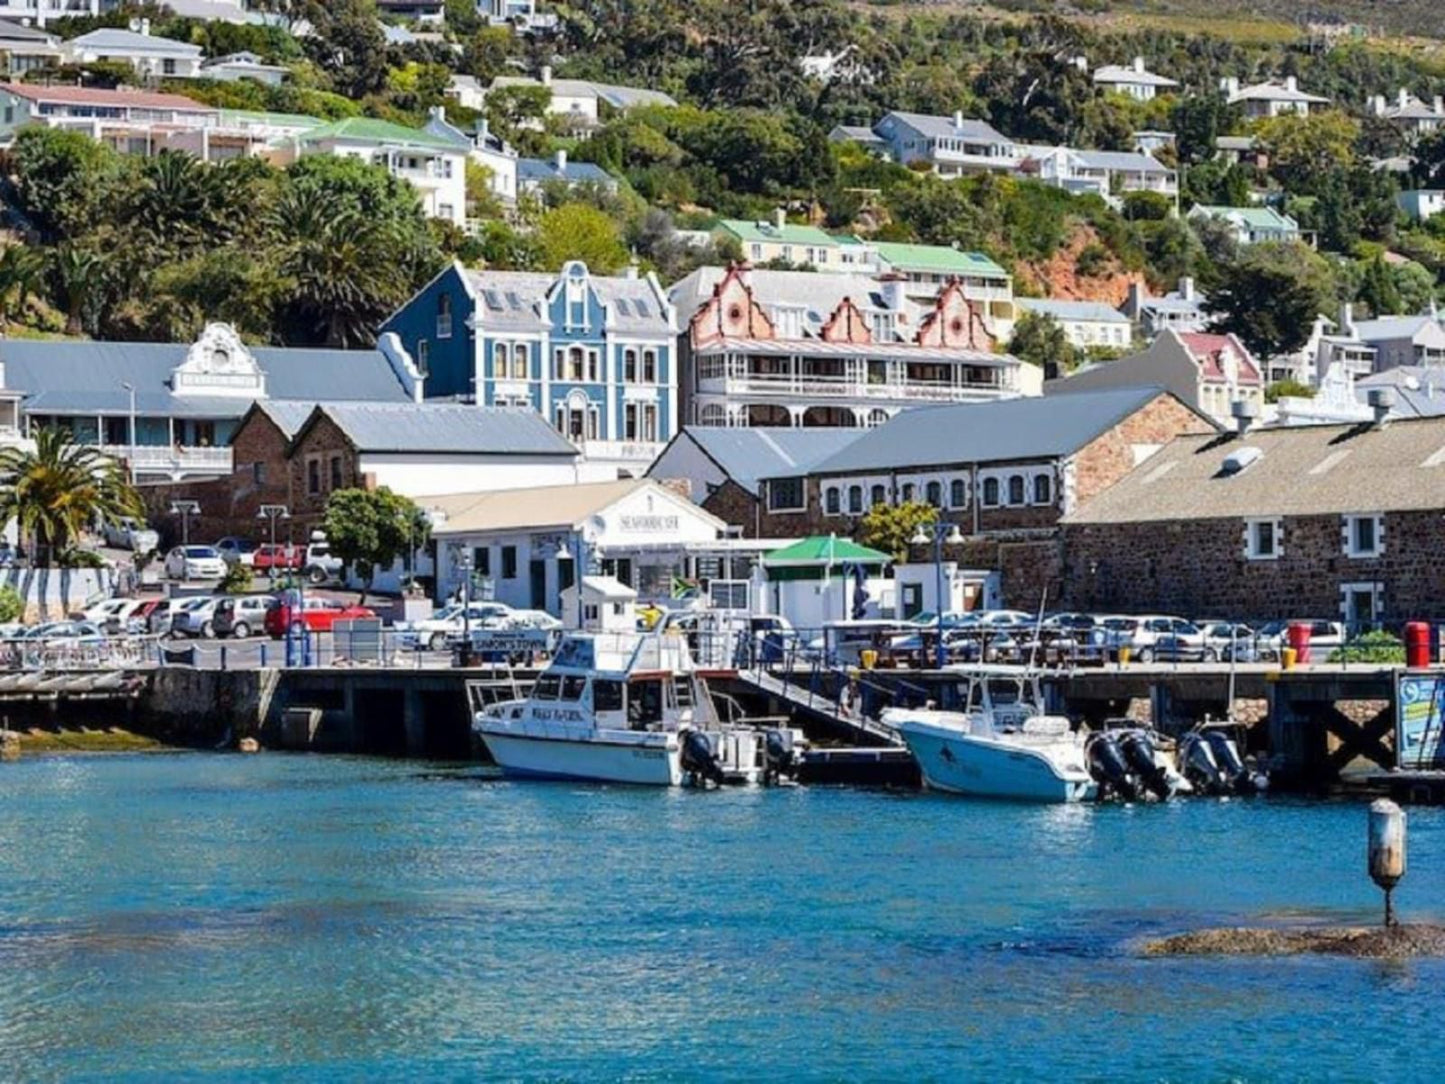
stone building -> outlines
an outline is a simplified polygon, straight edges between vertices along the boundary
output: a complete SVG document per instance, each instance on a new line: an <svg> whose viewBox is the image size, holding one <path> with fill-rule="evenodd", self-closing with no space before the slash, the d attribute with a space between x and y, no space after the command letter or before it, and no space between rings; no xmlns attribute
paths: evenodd
<svg viewBox="0 0 1445 1084"><path fill-rule="evenodd" d="M1388 422L1293 427L1181 437L1106 491L1066 515L1062 522L1065 564L1063 605L1095 611L1157 612L1258 621L1273 619L1340 619L1357 626L1445 616L1445 519L1445 417ZM1376 408L1382 418L1389 405L1381 401Z"/></svg>
<svg viewBox="0 0 1445 1084"><path fill-rule="evenodd" d="M915 410L867 433L809 471L765 478L760 532L766 537L853 536L871 506L915 501L935 505L944 521L958 524L967 541L946 550L946 558L970 569L1000 572L1003 603L1033 609L1047 588L1049 598L1058 598L1060 569L1057 525L1060 519L1103 491L1182 433L1216 432L1214 425L1164 389L1135 387L1040 398Z"/></svg>

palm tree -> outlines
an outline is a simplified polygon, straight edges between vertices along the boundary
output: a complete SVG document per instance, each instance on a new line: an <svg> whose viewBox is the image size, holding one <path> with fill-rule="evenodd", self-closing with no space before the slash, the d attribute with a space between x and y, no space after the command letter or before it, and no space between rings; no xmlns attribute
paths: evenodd
<svg viewBox="0 0 1445 1084"><path fill-rule="evenodd" d="M52 296L66 315L65 334L75 337L85 333L104 303L109 273L106 257L96 250L69 242L65 242L51 251L53 292Z"/></svg>
<svg viewBox="0 0 1445 1084"><path fill-rule="evenodd" d="M43 250L13 243L0 254L0 331L7 327L11 319L23 313L30 297L37 292L46 268L46 258Z"/></svg>
<svg viewBox="0 0 1445 1084"><path fill-rule="evenodd" d="M144 509L139 493L127 483L117 462L95 448L74 444L68 431L52 428L38 430L33 451L23 447L10 447L0 450L0 522L16 521L22 538L32 539L36 565L47 565L85 531L124 516L144 517Z"/></svg>

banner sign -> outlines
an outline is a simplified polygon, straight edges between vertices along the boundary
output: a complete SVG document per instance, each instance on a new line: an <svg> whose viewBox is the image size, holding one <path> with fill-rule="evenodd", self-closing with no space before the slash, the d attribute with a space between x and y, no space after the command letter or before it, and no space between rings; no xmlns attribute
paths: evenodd
<svg viewBox="0 0 1445 1084"><path fill-rule="evenodd" d="M1413 674L1405 672L1397 677L1397 717L1396 734L1397 766L1402 769L1445 769L1445 743L1442 738L1445 727L1445 675L1427 674Z"/></svg>

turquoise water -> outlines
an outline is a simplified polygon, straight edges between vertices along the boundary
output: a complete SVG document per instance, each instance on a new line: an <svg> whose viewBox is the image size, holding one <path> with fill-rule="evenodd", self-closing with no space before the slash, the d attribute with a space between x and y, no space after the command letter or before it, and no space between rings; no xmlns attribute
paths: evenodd
<svg viewBox="0 0 1445 1084"><path fill-rule="evenodd" d="M839 789L744 790L705 794L499 782L461 771L351 758L182 755L28 760L0 767L0 1080L762 1080L1428 1081L1441 1079L1445 963L1384 964L1349 960L1142 960L1127 951L1131 938L1207 925L1294 916L1353 922L1378 914L1378 895L1365 877L1362 805L1203 800L1166 807L1035 808ZM1411 869L1398 897L1408 918L1445 914L1445 815L1411 811Z"/></svg>

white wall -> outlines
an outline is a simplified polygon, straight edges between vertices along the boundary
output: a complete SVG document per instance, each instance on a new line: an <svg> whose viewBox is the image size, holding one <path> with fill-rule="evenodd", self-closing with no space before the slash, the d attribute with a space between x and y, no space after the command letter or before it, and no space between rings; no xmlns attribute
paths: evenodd
<svg viewBox="0 0 1445 1084"><path fill-rule="evenodd" d="M362 473L374 475L377 483L412 498L570 484L579 480L575 461L562 457L477 456L385 454L367 453L360 457L359 468Z"/></svg>

